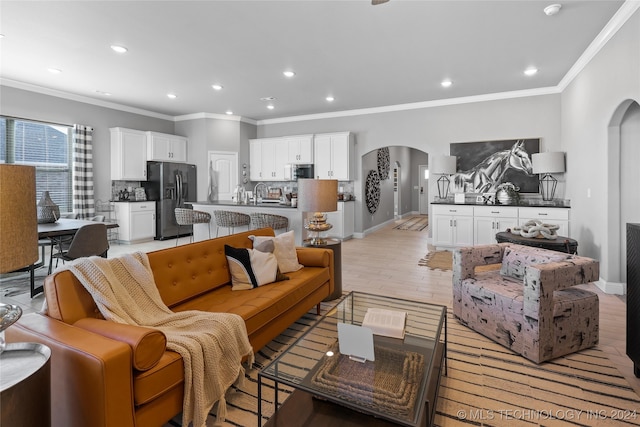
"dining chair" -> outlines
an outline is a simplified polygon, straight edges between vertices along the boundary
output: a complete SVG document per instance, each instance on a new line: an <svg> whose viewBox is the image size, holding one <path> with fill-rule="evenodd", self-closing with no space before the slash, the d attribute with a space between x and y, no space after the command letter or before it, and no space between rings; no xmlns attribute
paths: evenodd
<svg viewBox="0 0 640 427"><path fill-rule="evenodd" d="M84 257L95 256L100 256L105 257L109 248L109 244L107 238L107 231L106 224L102 223L84 225L79 228L69 246L68 250L64 250L53 255L53 258L56 258L56 269L58 264L58 260L69 261Z"/></svg>

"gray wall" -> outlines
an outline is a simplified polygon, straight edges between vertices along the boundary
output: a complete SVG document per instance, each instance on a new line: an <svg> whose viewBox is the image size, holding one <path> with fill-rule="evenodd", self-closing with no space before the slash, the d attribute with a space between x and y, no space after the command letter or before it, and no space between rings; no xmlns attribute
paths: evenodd
<svg viewBox="0 0 640 427"><path fill-rule="evenodd" d="M96 200L109 200L111 196L110 157L110 127L121 127L149 131L154 131L166 133L174 133L174 125L173 121L146 116L103 107L5 86L0 86L0 114L3 115L70 125L77 124L87 125L94 127L93 144L94 172L94 192Z"/></svg>

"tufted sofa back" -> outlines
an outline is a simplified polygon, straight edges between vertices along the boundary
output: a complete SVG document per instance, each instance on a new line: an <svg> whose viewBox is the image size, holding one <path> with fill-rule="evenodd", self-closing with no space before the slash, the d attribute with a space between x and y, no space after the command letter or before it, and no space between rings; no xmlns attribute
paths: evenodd
<svg viewBox="0 0 640 427"><path fill-rule="evenodd" d="M272 228L264 228L170 248L148 253L149 260L160 295L167 306L172 307L230 282L230 278L224 251L225 244L235 247L252 248L252 242L248 237L249 235L274 236ZM45 280L44 287L48 316L70 324L84 318L103 318L90 295L74 275L67 269L49 275Z"/></svg>

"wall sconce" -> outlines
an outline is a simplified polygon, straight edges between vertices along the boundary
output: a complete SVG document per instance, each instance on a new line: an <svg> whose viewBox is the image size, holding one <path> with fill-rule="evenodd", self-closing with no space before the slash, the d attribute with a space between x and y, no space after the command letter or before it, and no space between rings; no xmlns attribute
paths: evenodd
<svg viewBox="0 0 640 427"><path fill-rule="evenodd" d="M456 173L457 167L457 158L454 156L449 156L442 155L433 157L430 162L430 174L440 174L441 176L437 179L438 195L439 199L446 199L448 195L450 184L449 175Z"/></svg>
<svg viewBox="0 0 640 427"><path fill-rule="evenodd" d="M539 185L543 201L551 201L554 197L557 185L557 179L550 174L555 173L565 173L565 152L546 152L544 153L534 153L532 156L533 173L544 175L540 178Z"/></svg>

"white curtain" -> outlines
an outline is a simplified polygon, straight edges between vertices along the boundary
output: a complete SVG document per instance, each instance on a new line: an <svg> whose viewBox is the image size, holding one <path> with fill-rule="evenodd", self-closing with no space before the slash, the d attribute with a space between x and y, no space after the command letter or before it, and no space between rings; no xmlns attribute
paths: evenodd
<svg viewBox="0 0 640 427"><path fill-rule="evenodd" d="M73 158L72 167L73 187L72 191L73 197L73 211L78 214L81 219L89 218L95 215L94 191L93 176L92 141L93 129L92 127L81 125L74 125L73 130Z"/></svg>

